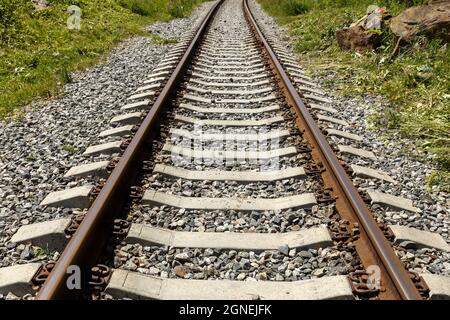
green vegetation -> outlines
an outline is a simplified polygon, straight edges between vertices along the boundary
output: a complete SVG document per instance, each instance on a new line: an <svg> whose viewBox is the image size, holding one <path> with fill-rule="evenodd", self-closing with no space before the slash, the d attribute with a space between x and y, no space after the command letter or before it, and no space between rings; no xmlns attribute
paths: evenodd
<svg viewBox="0 0 450 320"><path fill-rule="evenodd" d="M70 154L74 154L77 150L75 147L75 146L68 144L64 144L66 145L63 145L62 149Z"/></svg>
<svg viewBox="0 0 450 320"><path fill-rule="evenodd" d="M33 254L33 258L37 260L37 261L47 259L45 258L49 258L52 259L55 255L56 252L53 252L49 250L48 246L41 248L42 247L33 246L32 249Z"/></svg>
<svg viewBox="0 0 450 320"><path fill-rule="evenodd" d="M174 44L178 42L177 39L173 38L164 38L158 35L152 34L151 35L154 44L162 45L173 44Z"/></svg>
<svg viewBox="0 0 450 320"><path fill-rule="evenodd" d="M391 102L391 106L370 119L373 128L387 127L400 133L404 137L409 138L421 152L420 157L428 156L439 165L439 169L428 178L429 185L439 185L442 190L450 191L450 57L448 45L437 39L419 38L398 56L391 58L396 42L386 26L381 30L382 44L376 51L359 54L340 50L335 39L336 30L349 25L363 16L368 6L373 4L386 7L391 14L396 15L409 6L424 3L424 0L287 0L259 0L265 10L283 24L287 25L295 42L295 49L302 55L302 62L308 66L311 73L325 74L333 71L338 73L337 77L327 84L338 90L344 95L363 95L367 93L381 94ZM308 8L299 16L291 7Z"/></svg>
<svg viewBox="0 0 450 320"><path fill-rule="evenodd" d="M202 1L198 0L119 0L120 5L130 10L134 13L141 15L141 16L156 17L163 20L174 18L181 18L187 15Z"/></svg>
<svg viewBox="0 0 450 320"><path fill-rule="evenodd" d="M31 0L0 0L0 118L21 113L22 107L37 97L50 97L61 93L62 84L71 81L71 72L91 65L97 62L104 53L125 37L135 34L145 35L141 30L145 25L158 20L166 20L186 16L203 0L49 0L49 6L43 10L35 10ZM81 9L81 28L72 30L67 27L67 19L71 16L67 12L69 5L78 5ZM161 43L173 43L171 39L156 39Z"/></svg>

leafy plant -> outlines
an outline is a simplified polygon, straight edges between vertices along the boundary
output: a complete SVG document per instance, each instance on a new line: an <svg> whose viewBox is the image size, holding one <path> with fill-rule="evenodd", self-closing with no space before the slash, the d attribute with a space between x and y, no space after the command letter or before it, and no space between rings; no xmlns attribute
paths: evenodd
<svg viewBox="0 0 450 320"><path fill-rule="evenodd" d="M63 145L62 149L67 152L71 154L72 154L76 152L76 148L72 145L68 144L64 144L66 145Z"/></svg>

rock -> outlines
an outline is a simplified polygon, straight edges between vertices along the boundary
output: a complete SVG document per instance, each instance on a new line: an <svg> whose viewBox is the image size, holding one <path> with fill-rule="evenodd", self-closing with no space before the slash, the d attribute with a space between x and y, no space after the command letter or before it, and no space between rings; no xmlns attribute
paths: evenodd
<svg viewBox="0 0 450 320"><path fill-rule="evenodd" d="M292 213L291 213L287 216L287 220L289 223L293 223L293 221L297 218L296 214Z"/></svg>
<svg viewBox="0 0 450 320"><path fill-rule="evenodd" d="M415 6L407 9L395 17L391 19L390 26L391 31L397 36L407 41L413 40L417 35L424 35L430 37L438 37L447 41L450 40L450 3L447 1L432 1L429 5Z"/></svg>
<svg viewBox="0 0 450 320"><path fill-rule="evenodd" d="M132 245L128 244L124 246L121 248L122 251L127 252L132 249Z"/></svg>
<svg viewBox="0 0 450 320"><path fill-rule="evenodd" d="M150 267L148 271L148 274L153 275L158 275L160 271L158 268L154 267Z"/></svg>
<svg viewBox="0 0 450 320"><path fill-rule="evenodd" d="M222 225L220 227L219 225L216 229L216 232L224 232L226 229L226 227Z"/></svg>
<svg viewBox="0 0 450 320"><path fill-rule="evenodd" d="M203 273L195 273L193 277L193 278L198 280L203 279L205 278L205 274Z"/></svg>
<svg viewBox="0 0 450 320"><path fill-rule="evenodd" d="M280 246L278 249L279 252L287 256L289 253L289 246L287 245L282 245L284 246Z"/></svg>
<svg viewBox="0 0 450 320"><path fill-rule="evenodd" d="M210 256L212 257L208 257L204 260L209 264L214 263L216 261L217 257L215 256Z"/></svg>
<svg viewBox="0 0 450 320"><path fill-rule="evenodd" d="M135 263L130 260L129 260L125 263L124 268L128 269L132 271L136 270L138 267Z"/></svg>
<svg viewBox="0 0 450 320"><path fill-rule="evenodd" d="M31 258L32 258L32 253L30 249L31 249L31 245L27 245L21 253L20 258L23 260L27 260Z"/></svg>
<svg viewBox="0 0 450 320"><path fill-rule="evenodd" d="M260 272L262 273L258 273L255 278L258 280L265 281L263 280L267 280L267 276L266 272Z"/></svg>
<svg viewBox="0 0 450 320"><path fill-rule="evenodd" d="M381 28L382 22L386 15L386 11L385 8L379 8L375 6L369 6L368 10L368 14L364 27L366 30L377 29L375 30L380 30Z"/></svg>
<svg viewBox="0 0 450 320"><path fill-rule="evenodd" d="M188 252L181 252L183 253L179 253L175 255L175 259L180 261L183 262L190 261L190 256Z"/></svg>
<svg viewBox="0 0 450 320"><path fill-rule="evenodd" d="M17 244L12 242L8 242L6 245L7 250L8 249L11 249L15 248Z"/></svg>
<svg viewBox="0 0 450 320"><path fill-rule="evenodd" d="M117 256L115 256L114 259L114 266L115 268L119 267L122 263L119 257Z"/></svg>
<svg viewBox="0 0 450 320"><path fill-rule="evenodd" d="M177 222L177 226L182 227L185 225L185 221L184 220L180 220Z"/></svg>
<svg viewBox="0 0 450 320"><path fill-rule="evenodd" d="M246 274L244 273L240 273L237 277L236 279L239 280L244 280L246 278Z"/></svg>
<svg viewBox="0 0 450 320"><path fill-rule="evenodd" d="M20 298L12 293L10 292L6 295L5 300L20 300Z"/></svg>
<svg viewBox="0 0 450 320"><path fill-rule="evenodd" d="M281 222L281 218L277 216L275 216L272 220L273 223L279 225Z"/></svg>
<svg viewBox="0 0 450 320"><path fill-rule="evenodd" d="M286 264L282 264L280 265L275 269L279 272L284 272L286 270L287 266Z"/></svg>
<svg viewBox="0 0 450 320"><path fill-rule="evenodd" d="M174 271L175 275L179 277L184 278L187 272L186 271L184 267L182 266L176 266L174 269Z"/></svg>
<svg viewBox="0 0 450 320"><path fill-rule="evenodd" d="M405 254L405 258L410 260L415 258L414 254L410 252L408 252Z"/></svg>
<svg viewBox="0 0 450 320"><path fill-rule="evenodd" d="M183 195L187 197L191 197L193 193L191 192L193 191L188 190L184 190L182 193Z"/></svg>
<svg viewBox="0 0 450 320"><path fill-rule="evenodd" d="M137 272L142 273L147 273L147 269L145 268L139 267L138 269L137 267Z"/></svg>
<svg viewBox="0 0 450 320"><path fill-rule="evenodd" d="M275 280L278 281L283 281L284 279L284 277L280 274L276 274Z"/></svg>
<svg viewBox="0 0 450 320"><path fill-rule="evenodd" d="M325 275L325 270L324 268L321 268L314 270L311 274L314 276L320 277L324 275Z"/></svg>
<svg viewBox="0 0 450 320"><path fill-rule="evenodd" d="M353 259L353 257L351 253L347 252L346 252L344 256L344 259L347 261L352 261Z"/></svg>
<svg viewBox="0 0 450 320"><path fill-rule="evenodd" d="M250 218L257 220L261 217L261 213L254 211L252 211L250 215Z"/></svg>
<svg viewBox="0 0 450 320"><path fill-rule="evenodd" d="M288 251L290 252L288 253L289 257L294 257L296 254L296 249L295 248Z"/></svg>
<svg viewBox="0 0 450 320"><path fill-rule="evenodd" d="M299 255L303 258L311 258L312 256L312 254L308 251L300 251Z"/></svg>
<svg viewBox="0 0 450 320"><path fill-rule="evenodd" d="M351 24L349 28L344 28L336 31L336 37L340 48L344 50L363 52L367 50L371 50L379 46L381 41L381 35L373 30L380 30L382 26L383 21L390 17L385 8L380 8L374 5L368 7L366 15L357 21Z"/></svg>
<svg viewBox="0 0 450 320"><path fill-rule="evenodd" d="M120 250L116 253L116 255L117 257L122 258L126 258L128 257L128 253L124 251Z"/></svg>
<svg viewBox="0 0 450 320"><path fill-rule="evenodd" d="M243 252L239 252L238 255L240 257L244 258L248 258L250 257L250 253L245 251L241 251Z"/></svg>
<svg viewBox="0 0 450 320"><path fill-rule="evenodd" d="M379 34L371 32L366 31L362 26L355 26L348 28L344 28L336 31L336 36L339 47L343 50L362 52L376 48L380 43L381 38Z"/></svg>
<svg viewBox="0 0 450 320"><path fill-rule="evenodd" d="M241 269L249 269L251 265L249 260L244 258L240 260L239 265Z"/></svg>

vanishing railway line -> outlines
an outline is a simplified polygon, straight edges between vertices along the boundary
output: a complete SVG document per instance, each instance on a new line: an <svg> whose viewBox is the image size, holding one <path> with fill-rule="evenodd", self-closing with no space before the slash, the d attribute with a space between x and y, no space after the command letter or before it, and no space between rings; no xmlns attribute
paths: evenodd
<svg viewBox="0 0 450 320"><path fill-rule="evenodd" d="M409 273L395 253L392 242L401 239L448 251L448 244L435 234L379 224L370 209L370 202L401 210L414 211L411 201L372 190L360 191L352 182L353 175L393 182L385 173L366 167L343 163L341 153L370 160L376 157L371 151L358 148L360 137L350 132L345 121L339 119L328 100L274 36L260 26L246 0L226 0L216 2L194 31L188 33L165 57L123 108L123 114L111 120L111 128L100 134L101 143L86 149L85 156L112 155L110 160L97 161L73 168L65 174L67 178L95 177L96 184L77 187L48 195L41 205L78 208L79 212L71 219L63 219L20 228L11 240L20 243L28 242L62 252L56 263L21 265L0 269L0 288L24 294L30 290L30 280L37 289L37 299L57 299L69 297L172 299L427 299L431 294L445 296L445 286L435 289L436 278ZM81 267L84 290L69 290L67 285L72 265ZM345 142L335 146L329 142L330 135L339 137ZM335 123L340 129L328 128L322 123ZM14 271L15 277L5 277L7 271Z"/></svg>

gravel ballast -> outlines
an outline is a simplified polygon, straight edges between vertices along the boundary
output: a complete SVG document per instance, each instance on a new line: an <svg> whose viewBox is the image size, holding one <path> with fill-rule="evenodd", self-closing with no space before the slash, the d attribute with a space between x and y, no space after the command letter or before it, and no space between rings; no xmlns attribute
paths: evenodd
<svg viewBox="0 0 450 320"><path fill-rule="evenodd" d="M354 270L354 258L351 253L333 248L301 250L291 249L284 253L279 250L270 250L259 252L230 250L204 249L183 249L150 247L135 245L124 245L115 251L114 267L121 267L128 270L165 278L204 279L222 279L246 281L266 280L279 281L294 281L341 274L346 274Z"/></svg>

